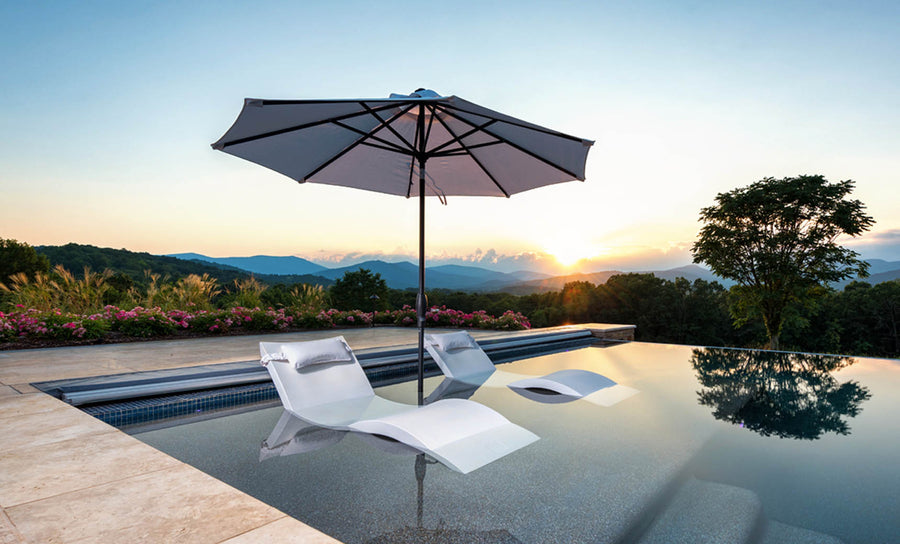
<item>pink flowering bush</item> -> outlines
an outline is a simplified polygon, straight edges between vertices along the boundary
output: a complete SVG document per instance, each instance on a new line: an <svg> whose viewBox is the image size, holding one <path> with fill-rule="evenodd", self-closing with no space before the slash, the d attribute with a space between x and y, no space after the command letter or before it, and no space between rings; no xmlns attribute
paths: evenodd
<svg viewBox="0 0 900 544"><path fill-rule="evenodd" d="M127 336L142 337L167 336L175 332L179 326L177 321L159 308L146 309L139 306L127 311L113 306L106 306L104 309L111 329Z"/></svg>
<svg viewBox="0 0 900 544"><path fill-rule="evenodd" d="M44 340L71 341L100 339L112 331L122 336L147 338L171 336L179 333L202 334L220 334L244 331L275 331L372 326L374 314L358 310L344 311L334 309L318 310L307 308L249 308L239 307L215 310L173 310L165 311L158 307L150 308L137 307L127 310L107 305L100 313L89 315L66 313L59 310L43 311L18 307L11 313L0 312L0 342L9 343L25 340ZM467 313L440 306L429 308L426 314L426 325L432 327L518 330L530 328L530 324L524 315L509 311L497 318L482 311ZM417 320L415 309L408 305L399 310L375 312L374 319L375 324L415 327Z"/></svg>
<svg viewBox="0 0 900 544"><path fill-rule="evenodd" d="M31 309L7 313L0 312L0 341L7 342L23 338L63 340L95 339L101 337L109 328L106 321L95 316L89 316L65 314L57 310L46 312Z"/></svg>

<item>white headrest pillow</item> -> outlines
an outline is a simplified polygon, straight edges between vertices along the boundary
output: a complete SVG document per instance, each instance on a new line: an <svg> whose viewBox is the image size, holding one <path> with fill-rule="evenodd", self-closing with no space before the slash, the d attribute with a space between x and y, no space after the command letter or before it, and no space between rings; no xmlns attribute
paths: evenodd
<svg viewBox="0 0 900 544"><path fill-rule="evenodd" d="M475 349L477 346L473 338L465 331L435 335L429 335L430 343L442 351L448 351L464 349Z"/></svg>
<svg viewBox="0 0 900 544"><path fill-rule="evenodd" d="M333 338L304 342L282 344L282 351L288 360L298 371L308 366L336 362L348 362L353 360L351 350L342 336Z"/></svg>

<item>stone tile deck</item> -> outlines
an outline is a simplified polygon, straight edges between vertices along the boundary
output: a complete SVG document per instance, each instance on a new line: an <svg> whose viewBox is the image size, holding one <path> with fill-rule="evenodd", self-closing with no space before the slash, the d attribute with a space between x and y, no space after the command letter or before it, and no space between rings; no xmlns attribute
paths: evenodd
<svg viewBox="0 0 900 544"><path fill-rule="evenodd" d="M39 543L171 542L240 544L253 542L325 544L338 541L247 495L30 386L34 382L250 360L258 357L258 342L310 340L334 335L336 331L316 331L299 333L164 341L0 352L0 544ZM353 349L415 344L417 334L413 328L377 328L340 330ZM589 324L577 326L614 339L627 339L634 326ZM474 337L528 334L474 331Z"/></svg>

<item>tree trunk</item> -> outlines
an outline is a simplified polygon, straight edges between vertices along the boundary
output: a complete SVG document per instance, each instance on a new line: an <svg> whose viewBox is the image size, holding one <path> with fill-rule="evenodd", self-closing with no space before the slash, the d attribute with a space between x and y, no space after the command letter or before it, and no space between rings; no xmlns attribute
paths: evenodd
<svg viewBox="0 0 900 544"><path fill-rule="evenodd" d="M780 333L783 325L783 307L779 307L776 303L763 308L763 319L769 342L766 349L779 350Z"/></svg>

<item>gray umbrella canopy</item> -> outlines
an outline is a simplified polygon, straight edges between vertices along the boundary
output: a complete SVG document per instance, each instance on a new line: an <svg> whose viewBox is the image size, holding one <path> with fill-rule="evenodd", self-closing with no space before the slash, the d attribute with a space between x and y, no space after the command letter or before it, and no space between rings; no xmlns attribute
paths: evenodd
<svg viewBox="0 0 900 544"><path fill-rule="evenodd" d="M411 94L378 99L281 100L247 99L235 123L212 147L279 172L297 181L342 186L408 197L420 197L419 252L419 295L417 306L419 333L419 398L422 402L424 311L424 222L425 196L437 196L443 201L446 196L506 196L548 185L575 180L584 180L586 157L592 142L538 126L494 111L453 96L441 96L430 90L420 89Z"/></svg>

